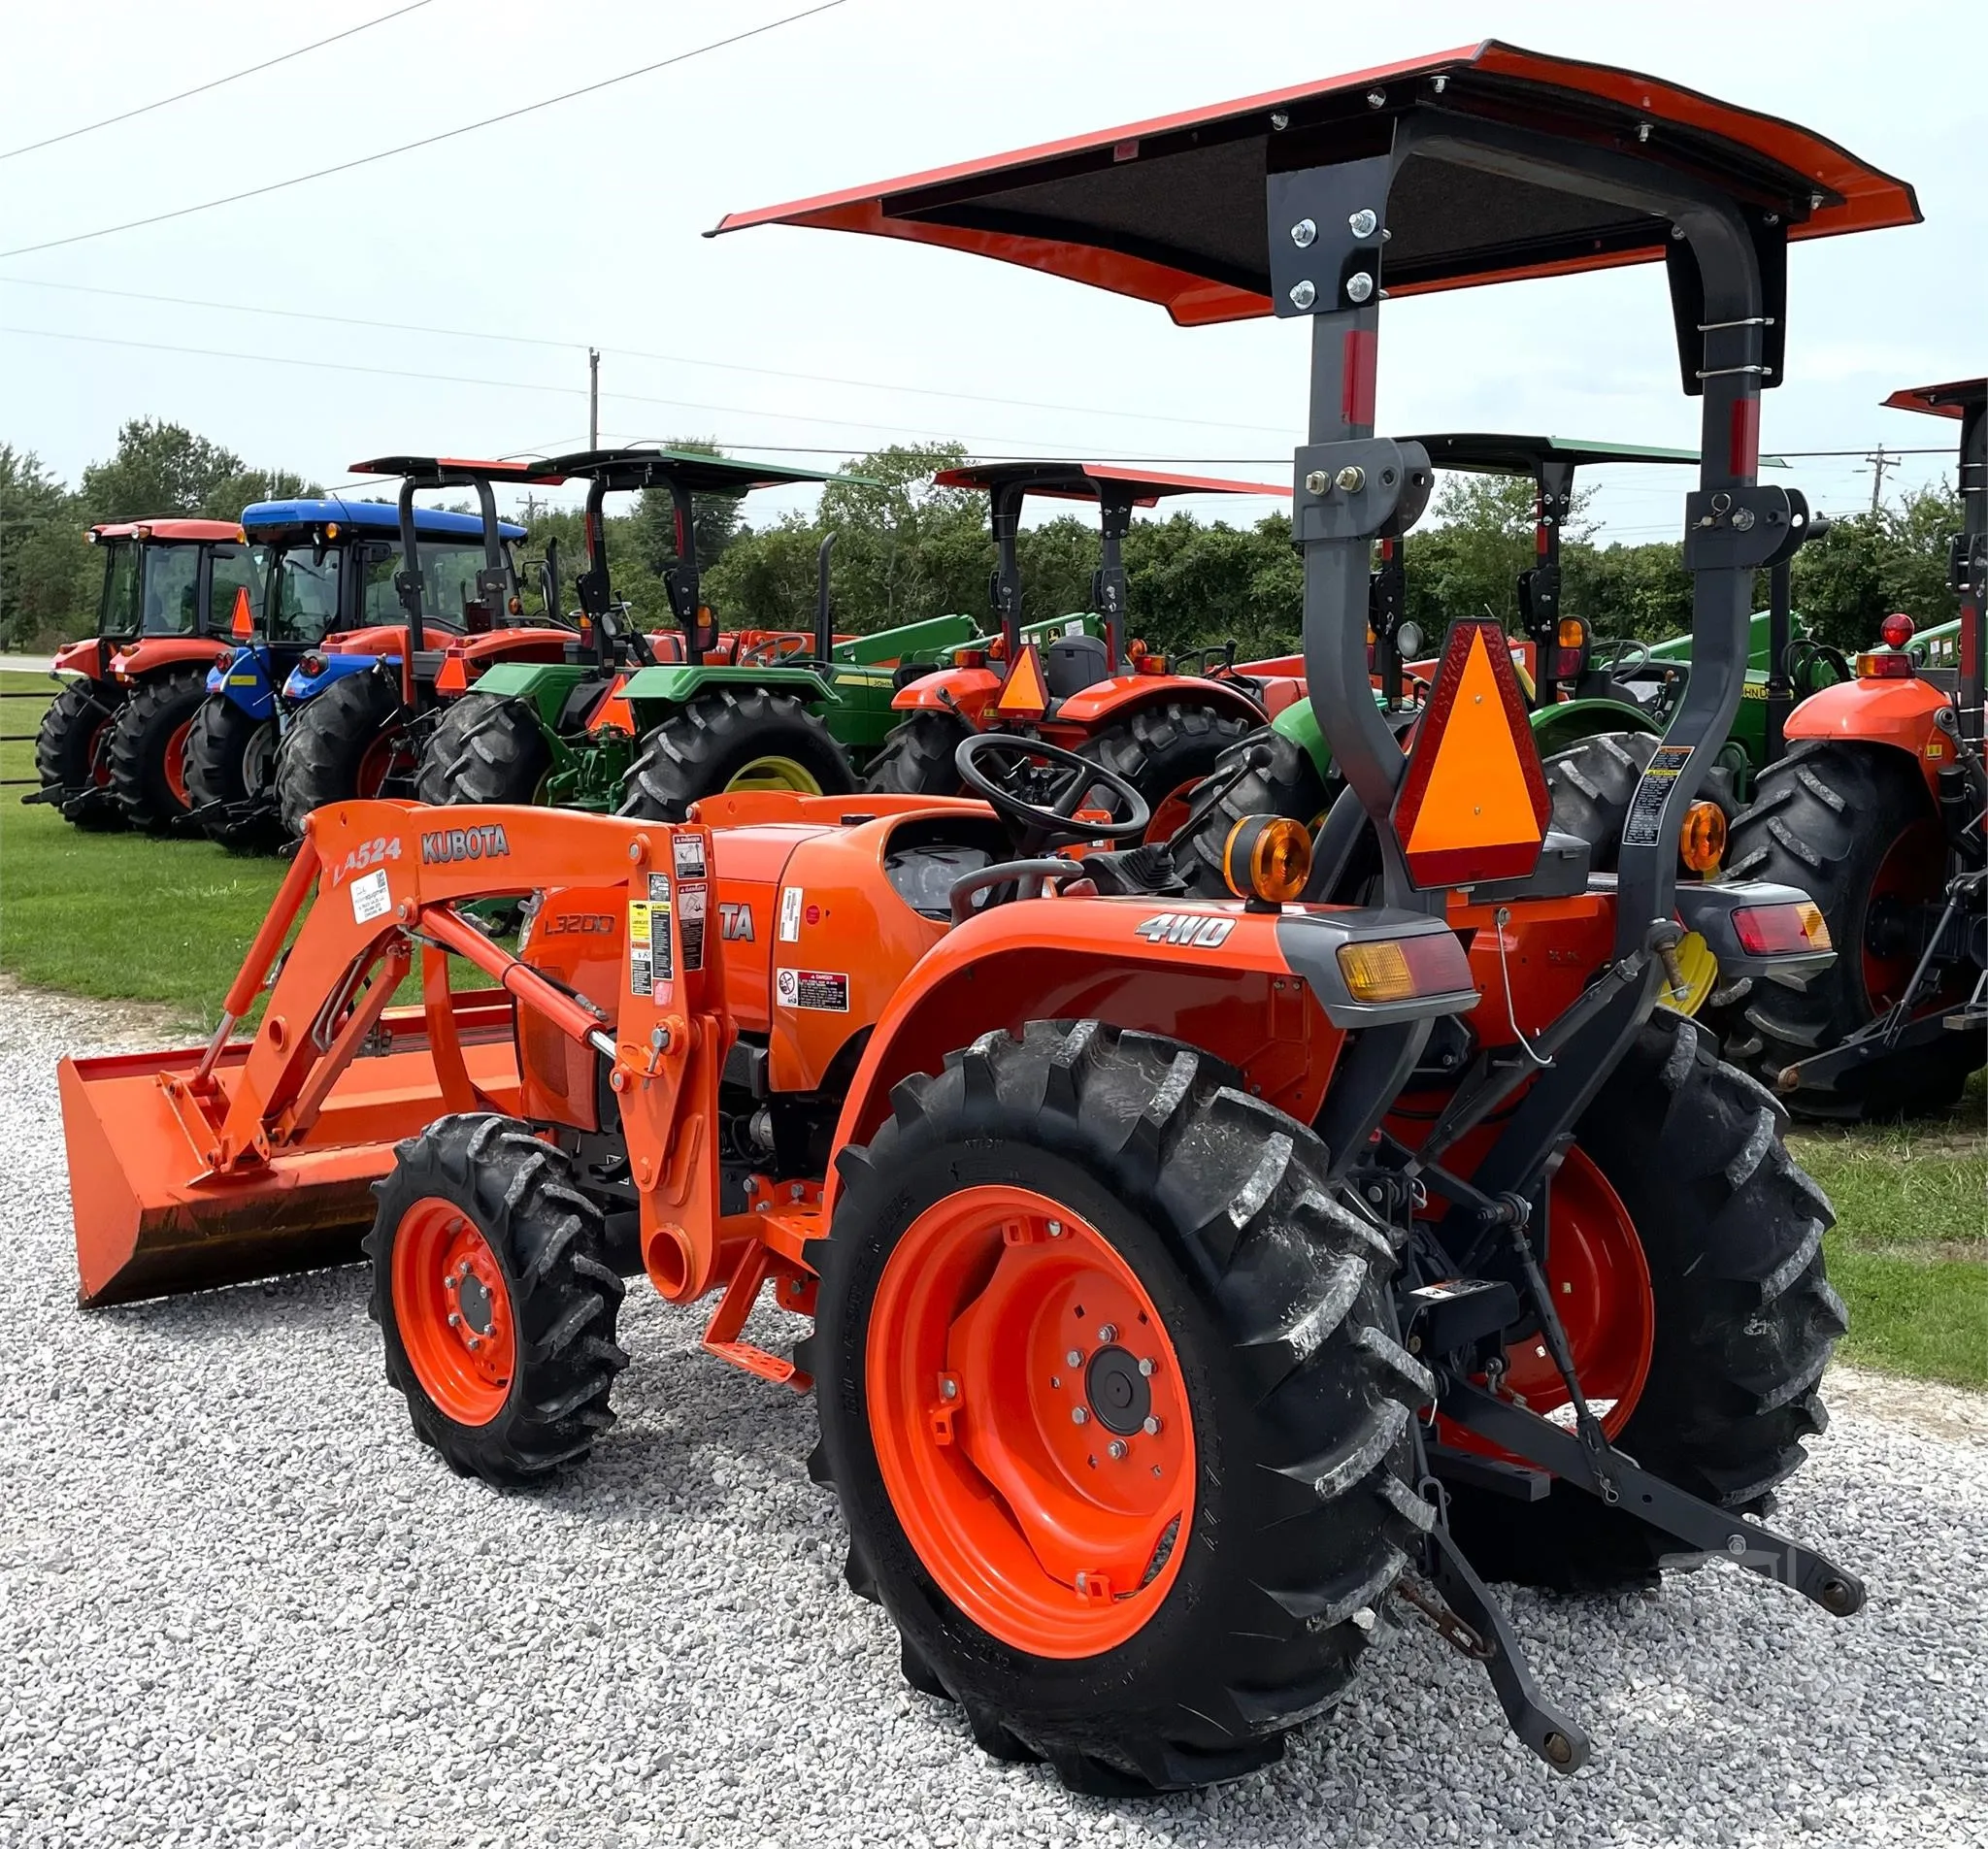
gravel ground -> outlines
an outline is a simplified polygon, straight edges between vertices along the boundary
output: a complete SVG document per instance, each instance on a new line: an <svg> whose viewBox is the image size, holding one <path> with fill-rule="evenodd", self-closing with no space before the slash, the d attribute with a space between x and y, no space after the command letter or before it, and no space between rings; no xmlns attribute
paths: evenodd
<svg viewBox="0 0 1988 1849"><path fill-rule="evenodd" d="M1388 1636L1339 1713L1308 1728L1271 1774L1198 1798L1118 1805L1068 1797L1045 1770L983 1760L949 1708L905 1690L886 1620L842 1586L840 1518L802 1469L812 1419L802 1402L700 1357L695 1318L630 1290L619 1422L588 1471L545 1494L506 1497L455 1479L414 1444L381 1372L356 1270L84 1316L78 1312L52 1065L59 1052L134 1027L82 1004L0 993L0 1119L6 1228L17 1255L0 1288L8 1331L0 1387L0 1843L537 1844L1988 1844L1988 1426L1978 1403L1872 1381L1841 1376L1843 1411L1786 1499L1781 1519L1868 1576L1872 1604L1847 1624L1725 1568L1673 1577L1659 1594L1595 1601L1519 1597L1514 1610L1543 1681L1594 1733L1595 1760L1573 1781L1555 1777L1510 1742L1481 1673L1416 1631Z"/></svg>

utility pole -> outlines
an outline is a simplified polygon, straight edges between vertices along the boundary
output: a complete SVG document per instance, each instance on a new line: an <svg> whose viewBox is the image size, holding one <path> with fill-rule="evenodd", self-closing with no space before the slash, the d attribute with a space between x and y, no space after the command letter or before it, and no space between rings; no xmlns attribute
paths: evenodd
<svg viewBox="0 0 1988 1849"><path fill-rule="evenodd" d="M589 449L599 449L598 391L600 351L590 347L588 350L589 366Z"/></svg>
<svg viewBox="0 0 1988 1849"><path fill-rule="evenodd" d="M1888 455L1881 443L1874 452L1866 456L1865 461L1871 465L1873 481L1871 505L1871 512L1874 515L1879 510L1883 479L1887 470L1899 467L1903 459L1898 456Z"/></svg>

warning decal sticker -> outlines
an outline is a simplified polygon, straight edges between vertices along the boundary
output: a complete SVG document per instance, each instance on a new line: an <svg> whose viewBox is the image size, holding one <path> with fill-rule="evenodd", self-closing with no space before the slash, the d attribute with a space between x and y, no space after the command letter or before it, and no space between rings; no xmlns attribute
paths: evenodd
<svg viewBox="0 0 1988 1849"><path fill-rule="evenodd" d="M703 842L700 836L679 834L673 838L673 860L676 873L679 879L702 879L707 875Z"/></svg>
<svg viewBox="0 0 1988 1849"><path fill-rule="evenodd" d="M782 888L779 924L779 940L783 942L795 942L799 939L804 893L802 888L791 886Z"/></svg>
<svg viewBox="0 0 1988 1849"><path fill-rule="evenodd" d="M708 896L707 885L700 880L680 882L678 896L678 914L684 970L688 972L703 970Z"/></svg>
<svg viewBox="0 0 1988 1849"><path fill-rule="evenodd" d="M1625 845L1656 846L1663 809L1676 778L1691 758L1690 746L1663 746L1656 750L1636 790L1621 837Z"/></svg>
<svg viewBox="0 0 1988 1849"><path fill-rule="evenodd" d="M797 1009L841 1012L848 1012L848 978L846 974L780 969L776 974L776 998L780 1006Z"/></svg>
<svg viewBox="0 0 1988 1849"><path fill-rule="evenodd" d="M651 997L653 990L653 972L651 931L651 908L648 903L637 901L628 905L628 933L631 994L640 997Z"/></svg>

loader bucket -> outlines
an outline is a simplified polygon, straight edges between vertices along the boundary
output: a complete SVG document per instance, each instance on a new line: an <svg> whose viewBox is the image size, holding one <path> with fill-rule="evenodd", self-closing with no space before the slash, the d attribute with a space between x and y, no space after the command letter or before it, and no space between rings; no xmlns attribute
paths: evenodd
<svg viewBox="0 0 1988 1849"><path fill-rule="evenodd" d="M196 1139L201 1127L186 1088L202 1060L202 1048L63 1060L57 1069L76 1229L82 1305L95 1306L214 1287L350 1262L374 1214L370 1184L391 1168L396 1141L416 1134L447 1109L421 1007L385 1010L371 1044L339 1074L304 1142L237 1172L207 1172ZM449 998L467 1078L493 1109L515 1111L518 1087L511 998L501 991L471 991ZM213 1066L212 1079L224 1095L248 1059L248 1041L226 1046Z"/></svg>

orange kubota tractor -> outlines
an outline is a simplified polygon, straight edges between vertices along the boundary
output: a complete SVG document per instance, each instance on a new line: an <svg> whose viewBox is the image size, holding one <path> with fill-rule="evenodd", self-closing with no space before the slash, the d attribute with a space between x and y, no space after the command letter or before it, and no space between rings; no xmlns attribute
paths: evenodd
<svg viewBox="0 0 1988 1849"><path fill-rule="evenodd" d="M958 1700L979 1744L1101 1794L1185 1788L1250 1772L1340 1694L1385 1613L1420 1614L1480 1663L1525 1745L1563 1772L1586 1760L1587 1735L1541 1693L1487 1577L1595 1587L1646 1583L1670 1555L1717 1556L1846 1617L1865 1601L1858 1578L1761 1519L1824 1417L1814 1390L1843 1319L1820 1259L1829 1205L1786 1154L1779 1107L1665 1002L1691 931L1736 974L1808 970L1829 954L1805 895L1770 884L1676 885L1680 823L1741 695L1751 581L1805 531L1801 496L1755 481L1759 389L1780 372L1788 240L1914 222L1912 191L1814 134L1641 76L1490 44L740 219L827 223L970 248L1166 304L1186 322L1269 314L1310 320L1309 437L1295 458L1308 686L1376 849L1378 891L1349 900L1296 822L1244 816L1226 843L1233 900L1188 900L1127 778L1050 741L977 734L957 753L973 800L754 793L712 798L686 822L350 800L318 809L205 1050L65 1062L61 1076L84 1301L102 1303L321 1261L365 1237L388 1371L421 1437L458 1470L519 1485L579 1462L611 1425L622 1276L639 1270L670 1301L715 1298L705 1340L713 1357L817 1398L816 1476L835 1485L850 1529L849 1583L888 1611L912 1684ZM1688 499L1695 670L1638 799L1615 877L1590 879L1579 841L1546 837L1547 796L1507 647L1491 624L1458 624L1406 752L1374 703L1365 628L1371 546L1419 513L1432 473L1425 450L1373 434L1379 282L1400 293L1662 258L1669 274L1685 380L1705 400L1702 484ZM513 896L530 911L514 956L464 919L468 902ZM789 1357L747 1321L768 1294L813 1325ZM499 986L452 994L455 957ZM418 967L423 1007L386 1006ZM253 1039L229 1038L268 986Z"/></svg>

